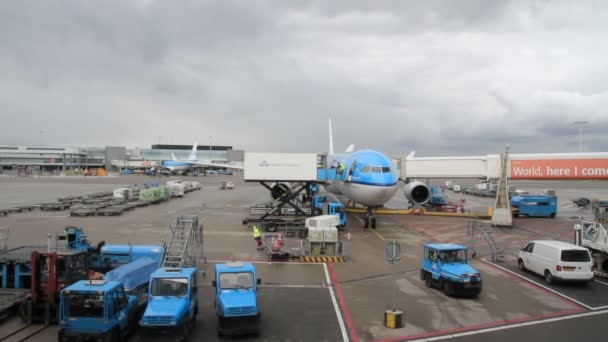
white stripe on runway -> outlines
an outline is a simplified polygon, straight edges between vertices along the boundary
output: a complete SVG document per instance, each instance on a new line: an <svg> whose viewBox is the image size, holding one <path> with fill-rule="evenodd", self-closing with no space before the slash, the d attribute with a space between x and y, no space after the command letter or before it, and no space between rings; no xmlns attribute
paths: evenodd
<svg viewBox="0 0 608 342"><path fill-rule="evenodd" d="M584 307L590 310L598 310L598 308L594 308L583 303L577 300L563 294L539 283L516 273L498 265L484 259L481 259L481 261L496 267L502 270L518 277L526 281L534 284L540 287L557 295L575 303Z"/></svg>
<svg viewBox="0 0 608 342"><path fill-rule="evenodd" d="M411 340L408 342L418 342L435 341L444 340L466 336L486 333L503 330L516 328L547 323L571 319L604 314L608 314L608 311L597 311L593 312L589 312L561 317L544 319L536 321L525 322L502 326L483 329L472 331L453 334L448 335L421 339Z"/></svg>
<svg viewBox="0 0 608 342"><path fill-rule="evenodd" d="M332 283L330 279L330 278L326 263L323 263L324 272L325 272L326 279L330 293L331 298L334 306L338 321L340 327L344 342L349 342L349 338L346 329L342 316L341 312L338 306L337 301L334 294Z"/></svg>

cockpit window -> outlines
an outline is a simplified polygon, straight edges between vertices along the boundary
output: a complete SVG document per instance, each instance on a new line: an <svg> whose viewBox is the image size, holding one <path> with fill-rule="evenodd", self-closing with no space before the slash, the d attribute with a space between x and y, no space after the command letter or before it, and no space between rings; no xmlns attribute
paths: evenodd
<svg viewBox="0 0 608 342"><path fill-rule="evenodd" d="M380 166L376 167L371 167L371 171L374 173L381 173L382 171L382 167L378 167Z"/></svg>
<svg viewBox="0 0 608 342"><path fill-rule="evenodd" d="M367 166L364 166L361 170L362 173L369 173L370 171L370 166L366 165Z"/></svg>
<svg viewBox="0 0 608 342"><path fill-rule="evenodd" d="M390 167L382 167L382 172L385 173L389 173L391 172Z"/></svg>

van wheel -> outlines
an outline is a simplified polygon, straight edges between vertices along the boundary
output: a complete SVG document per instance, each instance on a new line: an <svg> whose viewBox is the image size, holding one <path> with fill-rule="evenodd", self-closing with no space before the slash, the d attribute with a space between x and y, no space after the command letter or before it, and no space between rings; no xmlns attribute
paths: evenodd
<svg viewBox="0 0 608 342"><path fill-rule="evenodd" d="M546 270L545 273L545 279L548 284L552 284L554 282L551 272L548 270Z"/></svg>
<svg viewBox="0 0 608 342"><path fill-rule="evenodd" d="M524 261L521 259L519 259L518 264L519 270L523 272L525 272L527 270L525 266Z"/></svg>

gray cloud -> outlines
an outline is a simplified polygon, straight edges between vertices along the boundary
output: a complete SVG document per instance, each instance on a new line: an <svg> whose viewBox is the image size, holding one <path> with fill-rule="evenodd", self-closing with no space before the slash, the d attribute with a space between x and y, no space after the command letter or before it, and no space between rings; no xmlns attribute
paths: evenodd
<svg viewBox="0 0 608 342"><path fill-rule="evenodd" d="M418 155L468 155L500 152L509 143L516 153L577 151L578 129L572 122L582 120L593 122L584 128L584 150L605 152L608 142L607 48L603 43L608 21L608 7L604 2L536 1L357 1L189 1L171 2L150 0L89 2L75 1L10 1L0 5L0 131L3 144L53 144L146 146L158 142L187 144L191 142L228 144L254 151L324 151L327 147L327 117L333 117L336 148L344 148L351 143L395 154L417 150Z"/></svg>

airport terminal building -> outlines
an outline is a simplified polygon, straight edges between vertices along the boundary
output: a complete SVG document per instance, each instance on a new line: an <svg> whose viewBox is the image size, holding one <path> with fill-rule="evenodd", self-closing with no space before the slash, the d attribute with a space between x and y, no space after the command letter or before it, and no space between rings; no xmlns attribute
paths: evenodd
<svg viewBox="0 0 608 342"><path fill-rule="evenodd" d="M59 146L20 146L0 145L0 170L30 173L49 172L78 171L93 168L103 168L109 171L118 171L123 168L145 168L155 166L161 166L162 161L172 159L172 153L178 159L188 159L192 148L192 145L153 145L149 148L128 148L121 146L91 147ZM233 150L231 146L197 146L197 160L215 163L243 162L244 150Z"/></svg>

